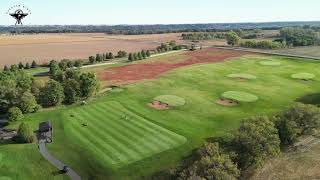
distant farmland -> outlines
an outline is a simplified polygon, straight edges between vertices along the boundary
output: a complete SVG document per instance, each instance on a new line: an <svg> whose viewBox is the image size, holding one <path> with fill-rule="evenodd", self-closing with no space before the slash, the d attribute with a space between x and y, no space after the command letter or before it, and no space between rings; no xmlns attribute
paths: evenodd
<svg viewBox="0 0 320 180"><path fill-rule="evenodd" d="M35 60L39 63L45 63L53 59L60 60L65 58L68 59L84 59L91 55L95 55L97 53L111 52L115 53L120 50L124 50L129 52L138 51L142 49L153 49L162 42L173 40L179 40L179 34L142 35L124 36L126 35L106 35L102 33L88 33L84 34L50 34L28 35L18 35L14 36L8 35L4 35L0 36L0 55L1 53L0 64L1 67L5 65L16 64L20 62L26 63Z"/></svg>

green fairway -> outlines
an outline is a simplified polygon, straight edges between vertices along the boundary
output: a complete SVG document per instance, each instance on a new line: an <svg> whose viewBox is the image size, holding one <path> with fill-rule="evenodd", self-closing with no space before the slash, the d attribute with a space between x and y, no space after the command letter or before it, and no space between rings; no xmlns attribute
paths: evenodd
<svg viewBox="0 0 320 180"><path fill-rule="evenodd" d="M67 135L84 144L82 146L88 149L94 156L102 158L100 160L109 165L119 167L142 159L152 155L181 145L186 142L186 138L161 127L130 111L117 102L107 102L103 103L99 103L84 107L73 109L63 114L67 123L66 126L69 130Z"/></svg>
<svg viewBox="0 0 320 180"><path fill-rule="evenodd" d="M49 151L59 159L68 164L79 173L85 179L142 179L160 171L165 170L176 165L204 143L207 138L222 136L238 128L242 119L250 116L263 114L271 116L281 111L294 103L298 99L306 95L318 93L320 89L319 76L320 62L272 56L248 56L220 63L195 65L177 69L162 75L157 79L145 81L123 87L119 90L111 91L99 96L85 106L72 106L52 111L48 111L27 115L24 121L30 124L35 129L40 121L52 120L54 129L54 143L48 146ZM216 104L215 100L222 98L222 94L229 91L244 92L257 96L260 100L250 103L240 103L236 106L227 107ZM162 111L151 108L148 105L154 98L160 96L162 101L167 100L167 96L163 99L162 95L176 95L186 101L183 106ZM315 75L314 83L301 83L290 76L300 72L308 72ZM253 81L239 82L227 76L236 72L253 75L259 77ZM259 63L267 59L281 63L281 66L264 66ZM10 152L11 148L19 148L14 146L0 145L1 152ZM37 157L30 156L34 169L43 170L37 164ZM11 162L27 162L24 158L18 157ZM27 167L17 165L10 168L22 170ZM21 150L26 152L30 146L20 145ZM174 97L174 102L183 102ZM12 174L3 174L15 178ZM10 127L17 127L17 122ZM166 56L174 58L175 54ZM41 179L35 175L33 179ZM168 99L172 101L172 96ZM47 177L52 177L47 173Z"/></svg>
<svg viewBox="0 0 320 180"><path fill-rule="evenodd" d="M53 180L67 179L67 177L63 175L59 174L57 169L46 162L41 156L37 149L37 145L33 144L29 145L13 145L0 145L0 180L18 180L22 179L26 180L41 179L55 179Z"/></svg>

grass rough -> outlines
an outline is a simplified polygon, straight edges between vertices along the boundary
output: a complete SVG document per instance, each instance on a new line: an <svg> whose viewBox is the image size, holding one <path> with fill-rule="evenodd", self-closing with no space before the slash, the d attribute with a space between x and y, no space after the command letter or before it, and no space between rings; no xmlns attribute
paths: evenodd
<svg viewBox="0 0 320 180"><path fill-rule="evenodd" d="M160 95L162 96L158 96L154 98L154 100L159 101L163 103L167 104L171 107L176 107L185 105L186 102L185 99L178 96L172 95Z"/></svg>
<svg viewBox="0 0 320 180"><path fill-rule="evenodd" d="M222 96L223 98L233 100L240 102L254 102L258 100L258 97L255 95L249 93L238 91L228 91L222 94Z"/></svg>

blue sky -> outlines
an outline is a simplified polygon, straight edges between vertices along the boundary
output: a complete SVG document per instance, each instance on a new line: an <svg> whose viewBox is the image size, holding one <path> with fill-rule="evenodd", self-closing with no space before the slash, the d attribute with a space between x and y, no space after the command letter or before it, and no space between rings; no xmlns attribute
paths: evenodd
<svg viewBox="0 0 320 180"><path fill-rule="evenodd" d="M32 25L55 24L149 24L172 24L195 23L211 23L234 22L259 22L282 21L320 21L320 0L161 0L157 1L151 0L0 0L0 25L12 25L15 21L5 13L12 6L18 4L22 4L28 7L33 13L24 20L24 24Z"/></svg>

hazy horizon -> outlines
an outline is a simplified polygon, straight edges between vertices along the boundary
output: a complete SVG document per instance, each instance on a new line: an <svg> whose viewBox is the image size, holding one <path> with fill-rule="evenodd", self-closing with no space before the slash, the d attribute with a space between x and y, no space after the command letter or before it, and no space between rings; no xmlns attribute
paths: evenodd
<svg viewBox="0 0 320 180"><path fill-rule="evenodd" d="M15 24L15 20L6 13L10 7L20 4L29 8L32 14L23 20L24 25L143 25L166 24L204 24L227 23L250 23L283 22L320 21L320 13L316 13L320 4L320 2L315 0L299 1L301 0L284 0L280 1L272 0L267 1L259 0L244 0L240 2L235 0L226 0L222 2L215 0L208 0L187 2L180 0L173 1L167 0L163 0L160 2L151 2L146 0L128 1L130 0L107 1L101 0L79 1L71 0L67 1L59 0L43 2L39 0L9 0L0 2L0 25L6 26Z"/></svg>

